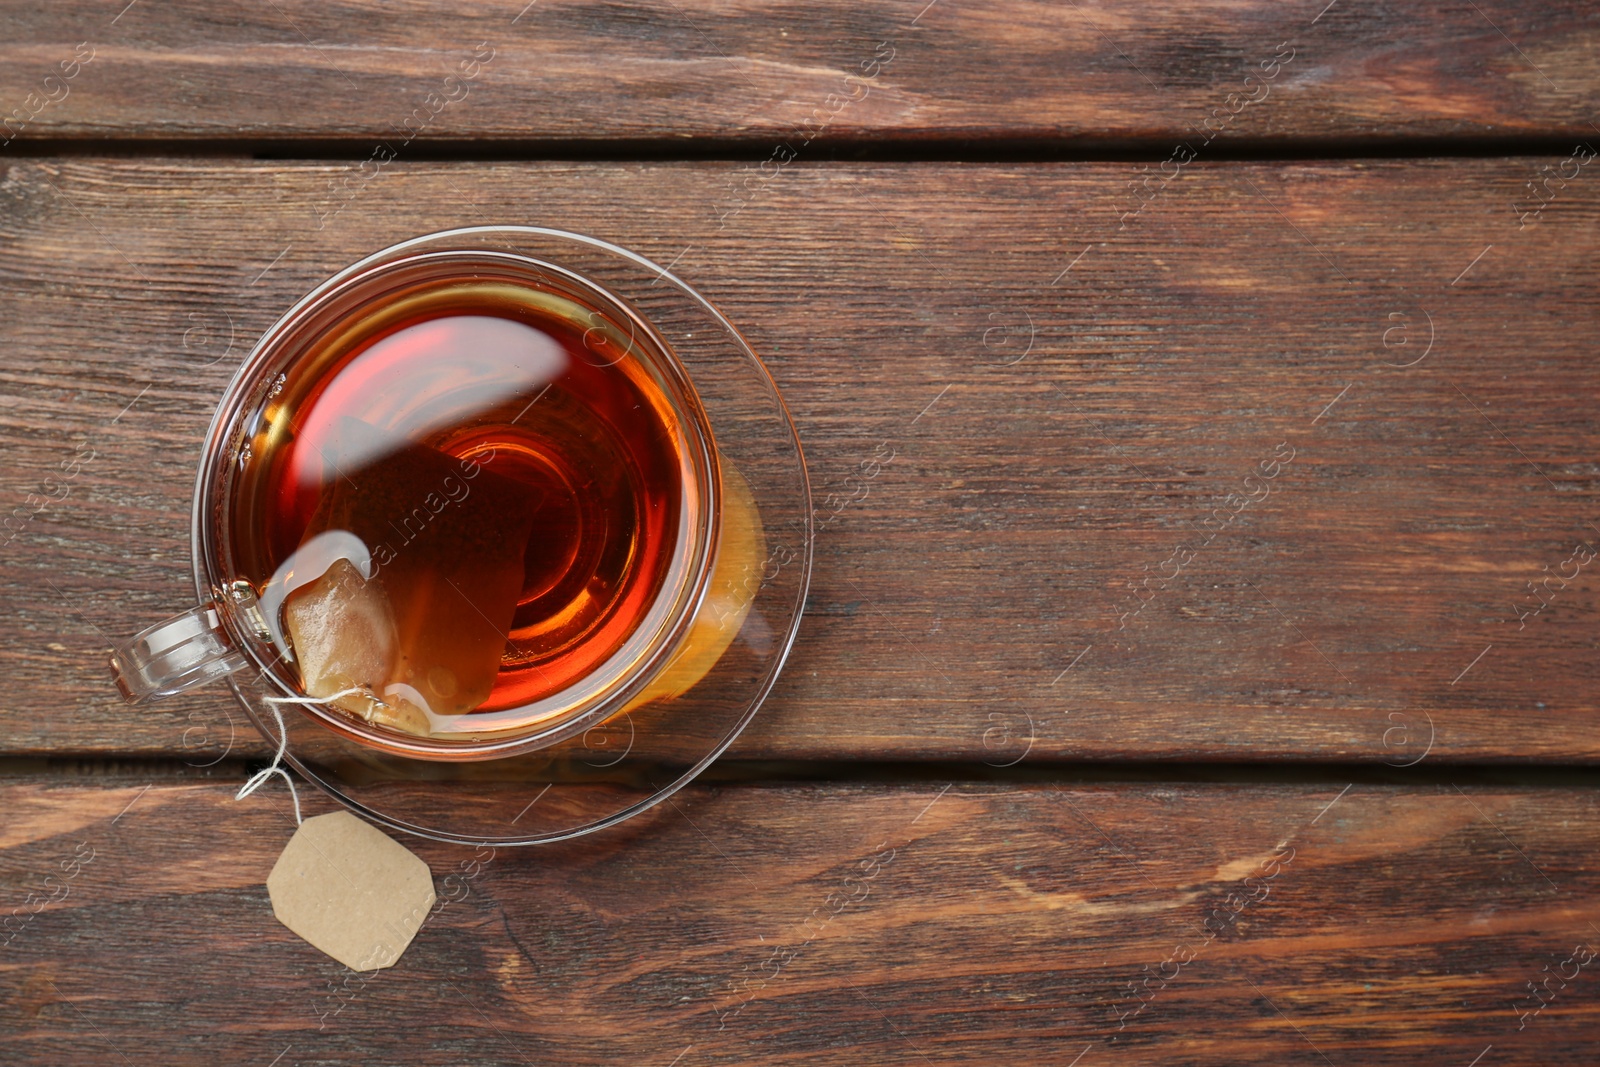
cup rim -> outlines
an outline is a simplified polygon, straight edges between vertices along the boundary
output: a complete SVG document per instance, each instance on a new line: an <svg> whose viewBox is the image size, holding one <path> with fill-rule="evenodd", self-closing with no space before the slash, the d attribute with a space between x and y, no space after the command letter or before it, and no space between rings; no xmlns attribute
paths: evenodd
<svg viewBox="0 0 1600 1067"><path fill-rule="evenodd" d="M610 303L647 336L681 394L683 423L701 502L699 531L684 528L693 538L683 576L674 590L663 589L651 606L652 615L669 591L675 598L648 638L642 656L630 648L645 623L585 681L631 650L635 661L606 688L563 712L547 725L469 740L414 736L360 722L348 713L322 705L301 706L319 724L355 743L390 754L434 762L482 761L527 753L557 744L590 729L627 707L670 661L690 629L708 591L721 536L721 471L715 440L689 371L647 317L614 291L571 268L472 238L529 233L579 241L659 270L646 259L604 241L554 229L519 226L478 226L445 230L410 238L372 253L330 275L300 297L263 332L232 377L214 411L197 472L191 520L192 563L197 597L214 602L233 643L265 683L289 696L306 695L274 669L282 657L264 658L258 632L233 597L218 557L221 521L229 504L227 464L234 458L230 443L253 408L257 394L269 382L280 342L307 318L347 289L393 265L402 265L429 254L488 257L555 274ZM749 345L709 303L680 281L679 288L719 318L746 351ZM236 683L233 688L253 720L257 714ZM540 701L555 701L573 689L571 685Z"/></svg>

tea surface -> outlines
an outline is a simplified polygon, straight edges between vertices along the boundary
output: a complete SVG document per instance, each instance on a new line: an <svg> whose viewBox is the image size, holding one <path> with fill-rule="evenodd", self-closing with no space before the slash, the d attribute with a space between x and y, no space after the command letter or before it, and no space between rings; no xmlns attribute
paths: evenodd
<svg viewBox="0 0 1600 1067"><path fill-rule="evenodd" d="M684 430L635 330L568 296L489 276L421 281L321 328L291 374L276 383L236 482L230 545L237 570L259 590L264 613L313 696L328 696L355 687L369 694L338 699L340 707L413 733L428 733L437 716L515 709L564 690L616 654L658 598L684 534Z"/></svg>

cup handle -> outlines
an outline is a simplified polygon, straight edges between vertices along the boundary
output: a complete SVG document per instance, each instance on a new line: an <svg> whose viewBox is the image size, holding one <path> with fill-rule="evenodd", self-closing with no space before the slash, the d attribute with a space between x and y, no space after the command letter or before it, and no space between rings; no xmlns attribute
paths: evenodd
<svg viewBox="0 0 1600 1067"><path fill-rule="evenodd" d="M234 647L222 626L216 606L208 603L150 627L113 651L110 660L118 687L127 702L136 705L170 696L219 679L244 668L247 664L246 657Z"/></svg>

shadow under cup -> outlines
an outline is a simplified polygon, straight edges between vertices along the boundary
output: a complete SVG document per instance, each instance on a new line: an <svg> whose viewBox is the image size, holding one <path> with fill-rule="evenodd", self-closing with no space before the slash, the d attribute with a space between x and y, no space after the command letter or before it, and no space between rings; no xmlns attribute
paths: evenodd
<svg viewBox="0 0 1600 1067"><path fill-rule="evenodd" d="M798 628L811 564L811 508L803 460L791 421L764 366L723 316L664 268L602 241L531 227L481 227L416 238L350 266L301 300L262 337L217 408L197 482L193 529L198 610L147 631L113 657L126 696L157 697L224 676L256 725L301 773L348 805L396 828L447 840L520 844L563 838L621 820L672 794L719 755L753 716L775 680ZM361 618L360 604L343 594L424 573L432 584L422 595L390 595L392 614L413 652L491 643L499 667L485 684L480 668L400 674L359 694L309 686L292 628L297 604L332 605L319 618ZM474 568L503 574L514 565L511 599L469 589ZM378 500L382 529L350 519ZM434 707L442 695L472 702L473 711ZM419 705L429 714L400 723L389 712ZM501 508L510 485L522 487L521 504Z"/></svg>

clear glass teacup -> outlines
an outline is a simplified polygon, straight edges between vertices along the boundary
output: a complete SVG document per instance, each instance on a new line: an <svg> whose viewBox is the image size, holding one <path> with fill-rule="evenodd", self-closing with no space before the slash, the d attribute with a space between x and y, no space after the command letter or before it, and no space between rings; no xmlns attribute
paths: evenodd
<svg viewBox="0 0 1600 1067"><path fill-rule="evenodd" d="M810 563L810 507L799 443L769 376L728 320L668 271L603 241L532 227L474 227L408 240L353 264L308 293L263 335L228 387L207 435L195 491L192 530L197 607L148 629L112 653L121 692L135 704L225 679L266 735L278 737L261 701L271 698L348 744L397 762L463 763L560 749L622 715L705 688L695 760L679 753L666 795L727 746L769 689L797 628ZM353 798L314 766L301 769L348 801Z"/></svg>

